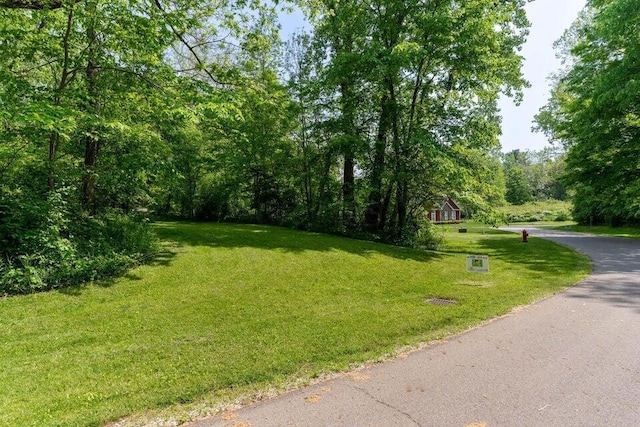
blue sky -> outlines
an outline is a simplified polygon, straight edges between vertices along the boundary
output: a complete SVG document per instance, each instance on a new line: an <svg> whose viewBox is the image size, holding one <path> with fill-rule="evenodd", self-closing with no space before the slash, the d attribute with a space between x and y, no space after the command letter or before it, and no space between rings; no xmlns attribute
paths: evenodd
<svg viewBox="0 0 640 427"><path fill-rule="evenodd" d="M524 99L520 106L516 106L511 99L505 98L501 99L499 103L503 119L502 124L503 135L500 139L504 153L515 149L527 150L539 150L550 144L542 133L535 133L531 131L533 118L540 108L546 104L550 88L548 78L550 74L558 70L561 66L560 60L556 58L553 44L572 23L585 5L585 0L536 0L525 7L531 25L529 37L521 53L525 59L523 70L525 78L531 83L531 87L525 90Z"/></svg>
<svg viewBox="0 0 640 427"><path fill-rule="evenodd" d="M531 87L525 90L523 102L517 107L510 98L502 98L499 103L502 117L502 128L503 134L500 139L504 153L515 149L526 150L539 150L549 145L545 135L531 131L533 118L540 108L545 105L549 95L549 75L559 69L561 65L553 48L553 44L571 24L576 18L580 10L585 6L586 0L535 0L525 6L531 25L529 37L521 53L525 59L523 70L525 78L531 83ZM304 16L299 12L283 16L282 22L283 26L282 37L286 40L291 32L304 26Z"/></svg>

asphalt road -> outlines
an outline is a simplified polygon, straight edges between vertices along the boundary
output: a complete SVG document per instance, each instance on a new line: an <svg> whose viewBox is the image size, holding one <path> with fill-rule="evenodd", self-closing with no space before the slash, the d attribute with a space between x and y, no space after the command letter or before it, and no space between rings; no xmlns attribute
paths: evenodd
<svg viewBox="0 0 640 427"><path fill-rule="evenodd" d="M640 241L530 229L530 235L546 238L574 248L588 255L593 260L594 272L586 280L562 293L475 329L403 357L330 380L203 421L192 423L192 427L232 426L237 427L290 426L548 426L640 426Z"/></svg>

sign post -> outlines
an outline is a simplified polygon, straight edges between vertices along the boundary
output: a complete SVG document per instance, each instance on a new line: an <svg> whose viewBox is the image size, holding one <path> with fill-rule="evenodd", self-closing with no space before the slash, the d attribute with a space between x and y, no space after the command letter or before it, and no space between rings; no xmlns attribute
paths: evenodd
<svg viewBox="0 0 640 427"><path fill-rule="evenodd" d="M467 255L467 271L472 272L489 272L489 257L486 255Z"/></svg>

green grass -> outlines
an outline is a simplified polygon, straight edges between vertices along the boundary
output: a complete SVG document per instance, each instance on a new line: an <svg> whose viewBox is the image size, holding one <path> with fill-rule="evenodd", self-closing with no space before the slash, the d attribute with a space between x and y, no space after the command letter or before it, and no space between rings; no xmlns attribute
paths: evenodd
<svg viewBox="0 0 640 427"><path fill-rule="evenodd" d="M532 202L521 205L509 205L497 208L499 212L504 215L505 219L510 223L518 222L516 223L524 222L528 223L535 222L566 221L571 219L572 203L567 201L549 200L545 201L540 201Z"/></svg>
<svg viewBox="0 0 640 427"><path fill-rule="evenodd" d="M561 230L568 230L578 232L619 237L634 238L640 238L640 227L620 227L598 226L584 226L573 224L563 227L553 227L554 229Z"/></svg>
<svg viewBox="0 0 640 427"><path fill-rule="evenodd" d="M166 222L155 226L168 251L151 265L139 267L123 278L64 291L0 299L0 425L40 426L55 425L98 425L133 414L189 416L179 412L245 397L270 389L285 389L292 384L392 354L400 348L443 337L553 293L580 280L590 271L587 258L537 238L523 245L518 235L470 226L468 234L458 233L456 226L447 226L447 246L439 251L421 251L341 238L263 226ZM489 254L491 271L487 274L465 272L466 254ZM459 303L444 307L424 303L428 297L454 298Z"/></svg>

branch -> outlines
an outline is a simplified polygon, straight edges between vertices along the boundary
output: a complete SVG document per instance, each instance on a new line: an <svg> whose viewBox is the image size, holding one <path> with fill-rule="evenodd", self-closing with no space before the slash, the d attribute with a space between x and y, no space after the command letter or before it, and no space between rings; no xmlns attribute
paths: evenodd
<svg viewBox="0 0 640 427"><path fill-rule="evenodd" d="M32 66L32 67L20 70L12 70L15 75L23 77L38 69L48 66L56 62L57 60L58 59L53 59L43 64L41 64Z"/></svg>
<svg viewBox="0 0 640 427"><path fill-rule="evenodd" d="M60 8L64 6L65 2L64 0L0 0L0 7L3 7L13 9L22 9L41 10L48 9L46 10L56 9Z"/></svg>
<svg viewBox="0 0 640 427"><path fill-rule="evenodd" d="M134 70L121 67L101 66L97 66L94 68L101 70L105 70L118 72L123 73L130 74L136 77L151 86L164 92L166 92L164 87L161 86L143 74Z"/></svg>
<svg viewBox="0 0 640 427"><path fill-rule="evenodd" d="M9 169L14 162L18 159L18 153L20 152L27 147L30 143L30 141L27 141L19 147L15 149L13 154L12 155L13 157L8 159L6 163L4 165L0 166L0 177L4 175Z"/></svg>
<svg viewBox="0 0 640 427"><path fill-rule="evenodd" d="M232 85L232 83L219 81L207 68L205 63L200 57L196 51L196 46L190 44L185 38L183 33L179 32L176 28L167 21L167 24L175 35L189 51L201 70L205 72L208 77L215 83L221 85ZM159 0L154 0L154 4L160 12L166 16L168 14L163 7Z"/></svg>

